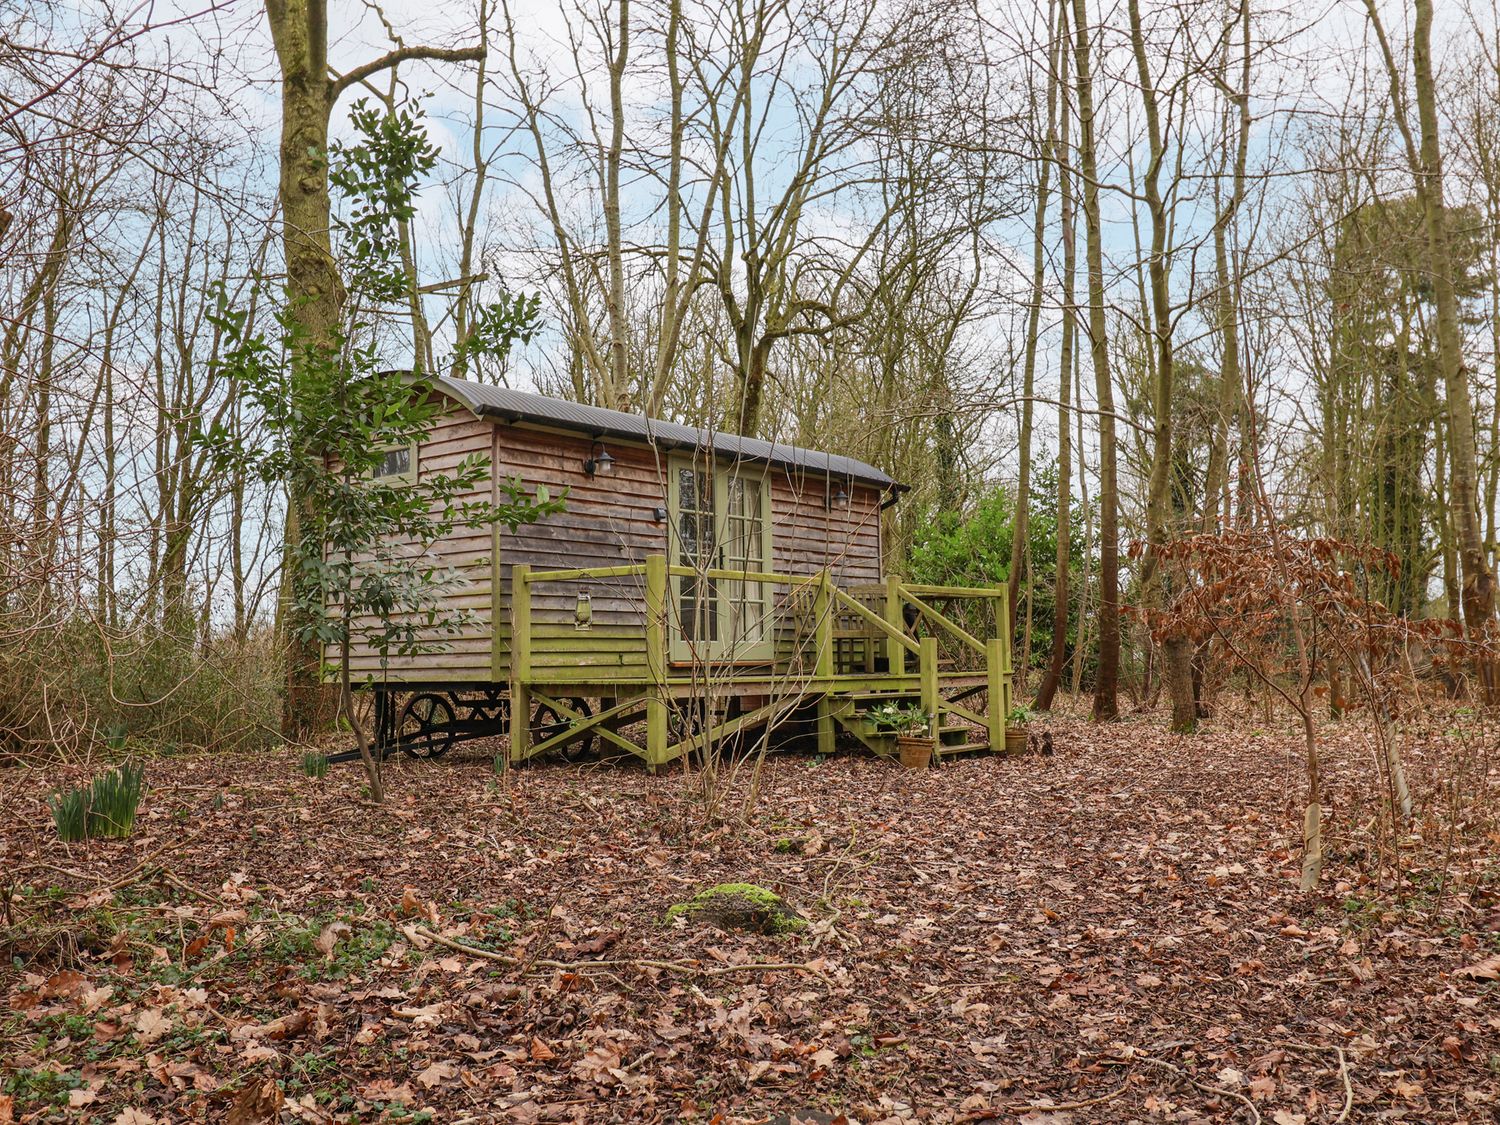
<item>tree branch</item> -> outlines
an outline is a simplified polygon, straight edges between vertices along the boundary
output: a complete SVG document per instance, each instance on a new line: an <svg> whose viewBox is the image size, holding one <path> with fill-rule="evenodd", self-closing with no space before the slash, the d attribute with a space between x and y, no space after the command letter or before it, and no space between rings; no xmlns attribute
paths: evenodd
<svg viewBox="0 0 1500 1125"><path fill-rule="evenodd" d="M422 60L457 61L479 61L486 57L487 47L482 45L461 48L413 47L401 47L360 66L343 75L334 75L332 81L332 99L336 100L349 87L363 81L382 70L396 66L405 61Z"/></svg>

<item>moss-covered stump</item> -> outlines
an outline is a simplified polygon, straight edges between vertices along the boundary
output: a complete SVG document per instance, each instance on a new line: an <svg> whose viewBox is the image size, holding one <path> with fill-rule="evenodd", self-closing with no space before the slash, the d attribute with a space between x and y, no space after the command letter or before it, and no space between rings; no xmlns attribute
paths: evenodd
<svg viewBox="0 0 1500 1125"><path fill-rule="evenodd" d="M806 929L808 922L778 895L758 885L745 883L730 883L711 887L697 894L689 901L672 906L666 913L668 924L681 918L693 923L711 925L725 931L750 931L770 935L792 933Z"/></svg>

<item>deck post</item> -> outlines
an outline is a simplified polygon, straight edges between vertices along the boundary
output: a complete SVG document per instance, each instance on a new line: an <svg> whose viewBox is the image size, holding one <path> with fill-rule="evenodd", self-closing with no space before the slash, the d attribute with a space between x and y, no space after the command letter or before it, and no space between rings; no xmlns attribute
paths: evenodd
<svg viewBox="0 0 1500 1125"><path fill-rule="evenodd" d="M647 555L645 562L646 636L646 655L648 676L651 682L646 694L646 763L653 769L665 761L668 739L667 637L666 633L668 584L667 558L664 554Z"/></svg>
<svg viewBox="0 0 1500 1125"><path fill-rule="evenodd" d="M986 641L986 665L988 688L987 725L991 751L999 752L1004 746L1005 729L1009 710L1004 677L1004 640L993 636Z"/></svg>
<svg viewBox="0 0 1500 1125"><path fill-rule="evenodd" d="M996 635L1001 640L1002 650L1001 670L1002 680L1001 692L992 695L992 699L998 696L1001 700L1001 717L1006 720L1012 707L1012 675L1014 670L1011 662L1012 644L1012 636L1011 615L1008 594L1008 586L997 583L994 604Z"/></svg>
<svg viewBox="0 0 1500 1125"><path fill-rule="evenodd" d="M901 580L894 576L888 576L885 580L885 621L898 631L904 632L905 624L901 606L900 590ZM885 640L888 674L898 676L904 676L906 672L906 648L893 637L887 636Z"/></svg>
<svg viewBox="0 0 1500 1125"><path fill-rule="evenodd" d="M933 636L920 637L919 665L921 704L930 717L929 732L932 738L937 739L940 720L939 663L937 638Z"/></svg>
<svg viewBox="0 0 1500 1125"><path fill-rule="evenodd" d="M511 580L512 626L511 633L510 746L510 762L520 763L530 749L531 674L531 592L529 580L530 568L529 564L518 564L512 567Z"/></svg>
<svg viewBox="0 0 1500 1125"><path fill-rule="evenodd" d="M815 677L821 681L827 681L835 675L834 630L834 600L831 593L831 574L826 566L819 574L814 606L816 647L815 664ZM835 749L835 725L831 696L825 683L820 692L816 706L818 754L831 755Z"/></svg>

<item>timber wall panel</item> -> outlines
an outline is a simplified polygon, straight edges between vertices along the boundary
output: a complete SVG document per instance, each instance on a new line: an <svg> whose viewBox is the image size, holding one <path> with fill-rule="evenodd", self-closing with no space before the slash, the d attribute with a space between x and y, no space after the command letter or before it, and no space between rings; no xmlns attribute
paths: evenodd
<svg viewBox="0 0 1500 1125"><path fill-rule="evenodd" d="M521 479L529 491L543 483L555 496L566 489L566 512L502 533L500 553L501 590L503 605L510 606L512 566L525 562L535 571L593 568L643 564L648 555L666 553L669 525L654 518L655 509L666 507L665 461L648 448L615 442L604 443L614 460L610 474L587 477L582 467L594 444L585 436L496 424L496 472ZM533 675L559 682L595 678L608 669L645 669L645 597L642 577L532 583ZM587 630L574 627L579 594L589 595L592 625ZM500 623L502 662L509 673L510 623L508 607Z"/></svg>
<svg viewBox="0 0 1500 1125"><path fill-rule="evenodd" d="M444 643L441 651L391 657L386 660L366 645L356 645L351 652L351 667L356 677L391 682L489 682L492 676L493 597L491 587L493 544L490 528L458 528L454 534L433 544L426 552L424 562L438 568L451 568L460 574L465 583L444 598L444 609L469 615L456 633L437 633L433 638ZM449 411L435 419L426 439L418 445L417 470L421 478L455 470L465 456L490 454L493 425L465 411ZM491 499L492 483L486 479L464 496L473 500ZM332 650L327 659L338 659Z"/></svg>
<svg viewBox="0 0 1500 1125"><path fill-rule="evenodd" d="M472 613L472 620L439 652L392 659L384 670L376 653L355 650L355 672L394 682L504 682L510 675L511 579L513 565L525 562L534 572L643 564L648 555L668 552L668 523L655 520L655 509L666 507L669 453L610 440L604 443L614 461L610 475L588 478L581 468L594 444L587 436L498 423L456 408L438 419L417 453L419 472L451 471L465 455L489 455L496 481L515 476L529 493L544 484L554 497L566 492L566 511L517 529L464 529L430 549L432 563L461 569L469 583L447 601ZM612 669L625 676L645 675L644 580L636 577L532 583L533 677L561 682L597 679ZM848 507L828 510L828 484L823 475L769 467L773 570L794 575L814 574L826 566L839 586L875 583L882 580L879 490L853 484ZM775 596L778 659L788 659L797 625L786 611L786 586ZM590 597L591 628L576 629L575 612L582 592ZM504 499L497 483L485 485L475 498ZM498 544L499 596L491 585L493 561Z"/></svg>

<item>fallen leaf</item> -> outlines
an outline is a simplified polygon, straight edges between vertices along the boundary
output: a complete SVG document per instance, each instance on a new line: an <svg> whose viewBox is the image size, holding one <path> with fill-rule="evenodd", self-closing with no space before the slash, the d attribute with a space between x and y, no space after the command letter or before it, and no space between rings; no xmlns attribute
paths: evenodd
<svg viewBox="0 0 1500 1125"><path fill-rule="evenodd" d="M325 960L331 962L333 958L333 951L340 942L347 940L352 936L352 927L346 922L334 922L324 926L315 942L316 948L325 955Z"/></svg>
<svg viewBox="0 0 1500 1125"><path fill-rule="evenodd" d="M82 990L88 983L86 978L81 972L66 970L57 973L47 979L38 993L42 999L66 998Z"/></svg>
<svg viewBox="0 0 1500 1125"><path fill-rule="evenodd" d="M409 1085L405 1083L397 1084L390 1078L378 1078L359 1089L360 1095L368 1100L400 1103L406 1105L415 1101L415 1096Z"/></svg>
<svg viewBox="0 0 1500 1125"><path fill-rule="evenodd" d="M164 1037L172 1029L173 1021L159 1009L145 1009L137 1014L134 1025L139 1043L150 1044Z"/></svg>
<svg viewBox="0 0 1500 1125"><path fill-rule="evenodd" d="M305 1030L311 1022L311 1013L306 1010L299 1010L260 1025L246 1024L233 1029L232 1037L238 1039L284 1039Z"/></svg>
<svg viewBox="0 0 1500 1125"><path fill-rule="evenodd" d="M604 933L580 943L576 947L576 953L588 955L595 955L602 952L624 935L622 931L617 930Z"/></svg>
<svg viewBox="0 0 1500 1125"><path fill-rule="evenodd" d="M444 1082L458 1076L458 1067L452 1062L440 1061L429 1065L417 1075L417 1080L424 1088L431 1089Z"/></svg>
<svg viewBox="0 0 1500 1125"><path fill-rule="evenodd" d="M1458 969L1454 975L1458 977L1465 977L1473 979L1500 980L1500 955L1495 955L1468 966Z"/></svg>
<svg viewBox="0 0 1500 1125"><path fill-rule="evenodd" d="M281 1089L273 1079L266 1078L253 1080L244 1087L233 1103L228 1116L228 1125L268 1125L279 1120L284 1099Z"/></svg>

